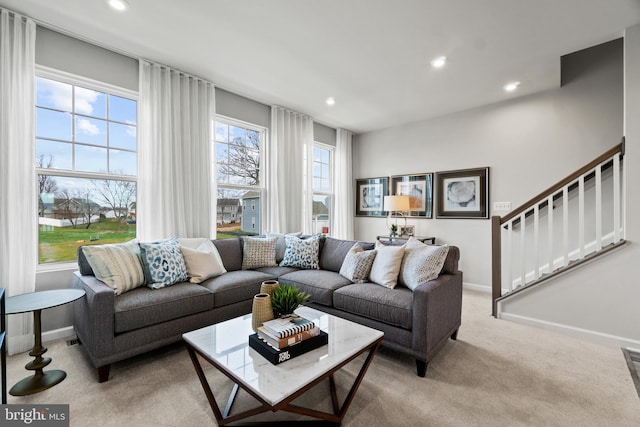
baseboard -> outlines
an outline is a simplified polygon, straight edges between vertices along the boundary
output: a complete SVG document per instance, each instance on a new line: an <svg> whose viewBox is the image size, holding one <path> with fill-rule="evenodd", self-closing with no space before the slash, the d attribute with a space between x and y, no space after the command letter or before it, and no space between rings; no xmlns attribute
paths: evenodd
<svg viewBox="0 0 640 427"><path fill-rule="evenodd" d="M636 348L640 347L640 341L604 333L556 323L514 314L500 312L499 318L519 323L538 327L544 329L560 332L572 336L601 344L609 346L627 348Z"/></svg>
<svg viewBox="0 0 640 427"><path fill-rule="evenodd" d="M492 290L491 286L476 284L465 282L463 284L463 288L487 293L491 293L493 291Z"/></svg>
<svg viewBox="0 0 640 427"><path fill-rule="evenodd" d="M66 327L50 331L42 332L42 341L44 342L56 340L64 338L75 337L76 335L75 331L73 326Z"/></svg>

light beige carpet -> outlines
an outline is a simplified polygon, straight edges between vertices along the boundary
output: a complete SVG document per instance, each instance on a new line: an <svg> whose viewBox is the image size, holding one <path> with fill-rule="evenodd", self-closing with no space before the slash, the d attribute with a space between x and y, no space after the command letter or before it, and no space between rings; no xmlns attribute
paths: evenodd
<svg viewBox="0 0 640 427"><path fill-rule="evenodd" d="M465 290L464 294L462 326L457 341L450 341L429 366L426 378L416 377L414 360L383 350L376 357L356 396L343 424L349 426L600 426L632 427L640 426L640 402L620 348L607 347L544 330L496 319L490 316L490 298L488 294ZM69 376L60 384L47 391L27 397L9 397L9 403L28 403L39 404L70 403L71 426L203 426L216 424L187 353L181 343L113 365L109 382L100 384L80 345L69 346L62 340L46 344L53 361L49 368L66 370ZM27 375L23 365L32 359L26 353L9 357L8 380L10 386ZM327 384L320 384L303 397L306 404L328 409ZM232 386L227 379L211 368L205 370L215 390L227 393ZM345 384L355 376L357 366L351 364L337 376L339 384ZM252 405L252 399L242 392L238 395L237 408L247 408ZM272 419L280 414L263 414L260 419Z"/></svg>

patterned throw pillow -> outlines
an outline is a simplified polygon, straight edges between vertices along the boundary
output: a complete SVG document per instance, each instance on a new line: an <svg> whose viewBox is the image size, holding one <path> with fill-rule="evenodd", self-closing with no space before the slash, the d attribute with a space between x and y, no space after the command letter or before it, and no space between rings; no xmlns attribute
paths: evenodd
<svg viewBox="0 0 640 427"><path fill-rule="evenodd" d="M140 258L140 250L136 239L122 244L91 245L82 247L82 251L96 278L100 280L113 289L115 294L119 295L142 285L146 283Z"/></svg>
<svg viewBox="0 0 640 427"><path fill-rule="evenodd" d="M277 238L260 238L244 237L242 268L242 270L255 269L255 268L277 266L276 259L276 242Z"/></svg>
<svg viewBox="0 0 640 427"><path fill-rule="evenodd" d="M294 236L285 235L286 244L286 248L284 257L282 261L279 265L299 268L304 269L319 269L319 236L314 236L304 240Z"/></svg>
<svg viewBox="0 0 640 427"><path fill-rule="evenodd" d="M152 289L158 289L169 286L179 282L183 282L188 280L188 276L184 259L181 252L178 239L175 238L159 242L149 243L140 243L140 247L142 256L142 260L147 286Z"/></svg>
<svg viewBox="0 0 640 427"><path fill-rule="evenodd" d="M402 263L399 278L399 283L413 290L421 284L434 279L438 277L442 269L448 253L449 248L447 245L439 246L427 245L415 239L410 239L406 246L405 253Z"/></svg>
<svg viewBox="0 0 640 427"><path fill-rule="evenodd" d="M370 274L370 279L372 282L391 289L395 288L397 284L401 265L406 245L396 246L388 246L383 244L379 241L376 241L375 249L378 251L373 263Z"/></svg>
<svg viewBox="0 0 640 427"><path fill-rule="evenodd" d="M348 279L353 283L364 283L368 281L371 268L377 253L375 250L364 251L360 244L356 243L349 251L346 256L340 269L339 274Z"/></svg>

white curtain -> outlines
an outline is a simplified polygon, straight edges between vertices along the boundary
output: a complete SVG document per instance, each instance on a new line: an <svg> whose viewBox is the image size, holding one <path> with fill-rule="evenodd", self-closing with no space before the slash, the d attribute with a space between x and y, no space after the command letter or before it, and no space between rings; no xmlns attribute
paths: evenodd
<svg viewBox="0 0 640 427"><path fill-rule="evenodd" d="M313 122L310 117L276 106L272 106L269 145L265 152L267 170L265 187L267 188L265 225L266 231L279 233L296 232L311 233L311 203L305 176L305 152L313 143Z"/></svg>
<svg viewBox="0 0 640 427"><path fill-rule="evenodd" d="M215 229L212 212L215 212L211 166L213 123L215 116L215 90L213 84L161 65L140 60L138 179L137 211L138 219L137 237L143 241L174 237L214 237Z"/></svg>
<svg viewBox="0 0 640 427"><path fill-rule="evenodd" d="M335 154L334 181L334 207L333 230L330 234L335 238L348 239L354 239L354 185L352 177L352 133L344 129L337 129L337 137Z"/></svg>
<svg viewBox="0 0 640 427"><path fill-rule="evenodd" d="M0 15L0 287L4 287L8 296L34 291L38 241L37 232L37 216L35 166L34 103L35 48L36 26L32 20L2 9ZM10 355L27 350L33 345L32 324L32 313L7 316L8 348Z"/></svg>

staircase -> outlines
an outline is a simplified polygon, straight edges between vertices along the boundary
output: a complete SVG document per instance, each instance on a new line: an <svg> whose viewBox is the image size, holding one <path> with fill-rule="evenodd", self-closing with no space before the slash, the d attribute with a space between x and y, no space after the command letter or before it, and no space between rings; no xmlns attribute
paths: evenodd
<svg viewBox="0 0 640 427"><path fill-rule="evenodd" d="M594 259L625 244L623 216L624 196L623 161L624 153L624 137L621 142L589 163L503 217L492 215L492 282L493 316L498 316L498 302L546 281Z"/></svg>

